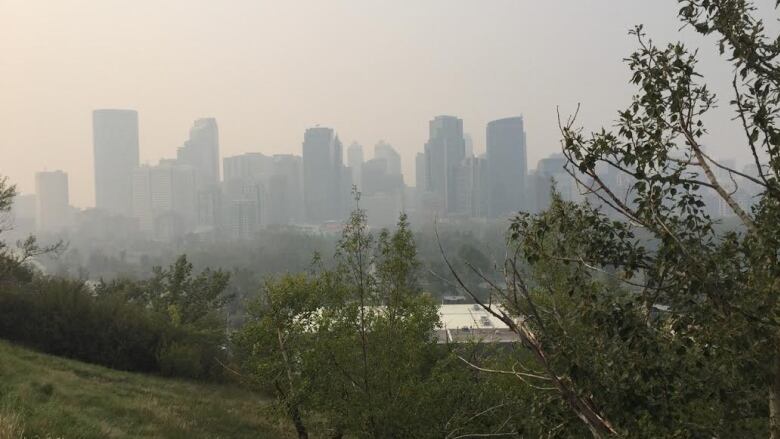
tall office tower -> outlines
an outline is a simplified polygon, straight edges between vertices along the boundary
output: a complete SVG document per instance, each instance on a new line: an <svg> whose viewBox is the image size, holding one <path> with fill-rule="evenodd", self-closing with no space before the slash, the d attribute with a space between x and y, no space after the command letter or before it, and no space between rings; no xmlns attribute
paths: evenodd
<svg viewBox="0 0 780 439"><path fill-rule="evenodd" d="M303 201L302 194L301 157L292 155L273 155L273 174L268 184L269 200L269 211L268 220L269 224L289 224L303 221Z"/></svg>
<svg viewBox="0 0 780 439"><path fill-rule="evenodd" d="M246 153L238 156L225 157L223 160L223 176L225 181L236 179L246 179L254 181L258 181L269 178L273 172L273 158L260 153Z"/></svg>
<svg viewBox="0 0 780 439"><path fill-rule="evenodd" d="M38 172L35 176L36 193L37 197L36 214L36 227L39 232L60 232L69 226L70 220L69 191L68 188L68 174L62 171L58 170L49 172Z"/></svg>
<svg viewBox="0 0 780 439"><path fill-rule="evenodd" d="M348 147L347 154L347 164L351 171L352 175L352 183L357 186L359 190L362 190L362 168L364 161L363 146L355 142L354 142Z"/></svg>
<svg viewBox="0 0 780 439"><path fill-rule="evenodd" d="M487 216L487 191L488 179L487 162L484 158L472 157L465 158L462 163L455 168L454 177L454 182L456 197L456 205L452 213L464 217L468 217L479 218Z"/></svg>
<svg viewBox="0 0 780 439"><path fill-rule="evenodd" d="M391 193L396 193L401 194L403 191L403 182L402 175L398 173L390 173L387 159L381 158L375 158L364 162L363 180L364 184L362 191L365 194L370 195L378 192Z"/></svg>
<svg viewBox="0 0 780 439"><path fill-rule="evenodd" d="M389 144L381 140L375 145L374 152L374 158L378 158L385 159L387 163L387 173L395 175L402 175L401 158L398 152Z"/></svg>
<svg viewBox="0 0 780 439"><path fill-rule="evenodd" d="M426 189L434 194L438 199L437 203L447 213L454 211L456 195L451 181L456 166L460 164L465 157L465 141L463 137L463 124L461 119L451 116L436 116L429 124L429 140L425 145L426 167Z"/></svg>
<svg viewBox="0 0 780 439"><path fill-rule="evenodd" d="M468 158L474 156L474 152L473 139L471 135L467 133L465 135L464 133L465 149L465 154L466 158Z"/></svg>
<svg viewBox="0 0 780 439"><path fill-rule="evenodd" d="M342 155L342 144L332 128L316 127L305 130L303 146L303 186L304 204L306 220L315 223L344 219L344 205L348 195L348 189L345 195L345 171Z"/></svg>
<svg viewBox="0 0 780 439"><path fill-rule="evenodd" d="M418 152L415 157L415 182L416 192L420 194L425 191L427 186L426 181L426 158L424 153Z"/></svg>
<svg viewBox="0 0 780 439"><path fill-rule="evenodd" d="M509 215L523 208L527 171L526 146L526 135L524 129L522 117L512 117L492 121L488 123L486 133L487 144L486 153L489 180L488 184L489 190L488 197L489 215L494 218Z"/></svg>
<svg viewBox="0 0 780 439"><path fill-rule="evenodd" d="M142 166L133 171L133 216L139 220L140 230L162 240L168 240L193 230L198 218L198 194L196 186L197 172L192 166L180 164L173 160L161 160L157 166Z"/></svg>
<svg viewBox="0 0 780 439"><path fill-rule="evenodd" d="M190 130L189 138L177 152L177 160L182 164L190 165L196 169L199 175L200 181L205 185L211 185L216 184L220 181L219 160L219 134L216 119L212 118L202 118L196 120Z"/></svg>
<svg viewBox="0 0 780 439"><path fill-rule="evenodd" d="M550 204L553 185L564 201L578 201L580 197L575 181L565 170L566 159L562 154L556 153L544 159L540 160L535 171L530 179L531 193L534 197L532 210L539 211L546 209Z"/></svg>
<svg viewBox="0 0 780 439"><path fill-rule="evenodd" d="M93 133L95 184L95 206L99 209L103 209L112 213L130 216L132 212L132 188L133 170L139 165L138 114L133 110L102 109L93 111Z"/></svg>
<svg viewBox="0 0 780 439"><path fill-rule="evenodd" d="M265 188L263 183L246 179L231 179L223 182L223 206L224 224L230 237L234 239L245 239L251 237L259 228L263 222L262 215L265 210Z"/></svg>

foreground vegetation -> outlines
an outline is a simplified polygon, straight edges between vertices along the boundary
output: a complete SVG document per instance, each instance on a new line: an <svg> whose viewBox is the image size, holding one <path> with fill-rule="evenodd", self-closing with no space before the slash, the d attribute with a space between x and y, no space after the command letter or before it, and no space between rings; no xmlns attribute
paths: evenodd
<svg viewBox="0 0 780 439"><path fill-rule="evenodd" d="M780 129L780 39L769 36L748 0L682 0L680 18L702 35L717 35L719 47L735 68L733 109L746 137L741 151L754 162L754 171L740 172L709 158L703 146L707 135L704 116L717 102L697 70L696 54L680 44L655 45L639 26L632 33L639 47L627 60L637 92L613 128L587 132L570 119L561 123L566 168L587 196L587 202L572 204L554 195L550 208L536 215L520 214L509 224L503 270L463 261L439 248L451 282L508 326L522 341L504 346L438 345L431 334L439 322L434 302L422 289L416 242L403 215L394 231L371 232L360 209L355 210L328 265L316 258L309 270L266 280L243 322L226 335L227 274L205 270L197 275L184 257L144 281L117 280L89 292L77 281L35 275L24 264L26 256L47 251L29 239L18 254L0 247L0 333L46 350L112 366L217 381L225 367L247 387L272 396L276 416L291 423L298 438L494 437L697 438L766 437L780 439ZM140 400L138 410L154 413L116 427L143 429L161 415L168 429L187 426L151 398L135 396L122 382L72 373L84 382L66 389L60 378L7 380L6 426L29 421L28 429L80 428L80 416ZM724 231L704 208L706 197L715 195L733 214L742 228ZM60 398L77 411L37 416L25 412L46 409L49 399ZM748 181L757 193L751 200L739 199L728 182ZM7 210L14 190L0 179L0 211ZM0 356L2 373L35 368ZM221 400L208 405L197 421L209 420ZM89 394L100 389L110 389L114 403ZM618 186L605 181L605 167L622 178ZM487 295L474 289L477 282L492 285ZM258 411L265 405L250 395ZM48 418L53 426L35 427Z"/></svg>
<svg viewBox="0 0 780 439"><path fill-rule="evenodd" d="M232 386L203 384L118 371L39 353L0 341L0 439L35 438L183 438L271 438L288 437L286 431L277 424L265 410L267 402L258 395Z"/></svg>

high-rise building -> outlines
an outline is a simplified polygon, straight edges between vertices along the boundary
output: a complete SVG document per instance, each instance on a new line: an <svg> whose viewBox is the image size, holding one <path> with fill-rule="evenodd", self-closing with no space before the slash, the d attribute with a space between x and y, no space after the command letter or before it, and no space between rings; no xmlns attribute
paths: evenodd
<svg viewBox="0 0 780 439"><path fill-rule="evenodd" d="M273 174L269 182L269 214L268 218L269 224L289 224L303 221L303 200L302 196L301 156L285 155L273 155Z"/></svg>
<svg viewBox="0 0 780 439"><path fill-rule="evenodd" d="M302 146L303 154L303 188L305 215L307 221L317 223L343 219L345 202L348 196L348 191L345 178L349 178L346 174L342 156L342 144L333 129L321 127L306 129Z"/></svg>
<svg viewBox="0 0 780 439"><path fill-rule="evenodd" d="M132 190L133 170L139 165L138 114L133 110L102 109L93 111L93 137L95 181L95 204L98 209L103 209L112 213L130 216L132 212Z"/></svg>
<svg viewBox="0 0 780 439"><path fill-rule="evenodd" d="M487 189L488 179L487 164L486 159L472 156L464 159L462 163L455 168L453 184L455 188L456 198L455 200L456 204L452 213L464 217L471 217L478 218L487 216Z"/></svg>
<svg viewBox="0 0 780 439"><path fill-rule="evenodd" d="M351 171L352 177L352 183L357 186L359 190L362 190L362 168L364 160L363 146L356 142L354 142L348 147L347 154L347 164Z"/></svg>
<svg viewBox="0 0 780 439"><path fill-rule="evenodd" d="M427 186L426 181L426 158L424 153L418 152L415 157L415 185L418 194L424 192Z"/></svg>
<svg viewBox="0 0 780 439"><path fill-rule="evenodd" d="M196 120L190 130L189 138L177 152L177 160L182 164L190 165L197 170L200 182L205 185L214 185L220 181L219 160L219 135L216 119L212 118L202 118Z"/></svg>
<svg viewBox="0 0 780 439"><path fill-rule="evenodd" d="M474 156L474 150L473 139L471 135L467 133L464 134L465 148L465 154L466 158L468 158Z"/></svg>
<svg viewBox="0 0 780 439"><path fill-rule="evenodd" d="M273 172L273 158L260 153L246 153L238 156L226 157L223 160L223 175L225 181L236 179L245 179L257 181L269 178Z"/></svg>
<svg viewBox="0 0 780 439"><path fill-rule="evenodd" d="M374 158L378 158L386 160L387 164L387 173L394 175L402 175L401 158L399 153L389 144L382 140L381 140L375 145L374 152Z"/></svg>
<svg viewBox="0 0 780 439"><path fill-rule="evenodd" d="M403 182L401 174L395 173L391 173L386 159L382 158L374 158L364 163L363 176L364 185L362 190L363 194L369 195L380 192L389 193L403 193Z"/></svg>
<svg viewBox="0 0 780 439"><path fill-rule="evenodd" d="M224 198L223 204L224 212L224 223L231 238L236 239L246 239L256 232L263 223L263 213L267 210L265 205L266 193L264 183L247 179L233 179L222 182Z"/></svg>
<svg viewBox="0 0 780 439"><path fill-rule="evenodd" d="M35 176L36 193L37 197L36 214L36 227L39 232L60 232L67 228L70 223L70 214L68 180L68 174L62 171L58 170L49 172L38 172Z"/></svg>
<svg viewBox="0 0 780 439"><path fill-rule="evenodd" d="M486 133L487 146L486 153L488 172L488 205L489 215L494 218L509 215L522 209L526 190L527 163L526 154L526 135L524 129L522 117L512 117L492 121L488 123Z"/></svg>
<svg viewBox="0 0 780 439"><path fill-rule="evenodd" d="M444 211L448 213L454 211L456 195L452 183L454 168L459 165L465 157L465 141L463 135L463 123L461 119L451 116L436 116L429 124L429 139L425 146L426 170L426 189L439 198L438 205L443 207Z"/></svg>
<svg viewBox="0 0 780 439"><path fill-rule="evenodd" d="M193 230L198 220L198 192L196 186L197 175L196 171L192 166L180 164L173 160L161 160L158 166L142 166L136 169L133 174L133 214L138 219L140 230L162 240L169 240L186 232Z"/></svg>
<svg viewBox="0 0 780 439"><path fill-rule="evenodd" d="M564 167L568 161L561 153L557 153L540 160L532 177L529 178L531 189L530 193L534 195L534 201L530 203L533 207L528 210L540 211L549 207L553 188L558 192L563 200L568 201L578 201L580 197L575 181L566 171Z"/></svg>

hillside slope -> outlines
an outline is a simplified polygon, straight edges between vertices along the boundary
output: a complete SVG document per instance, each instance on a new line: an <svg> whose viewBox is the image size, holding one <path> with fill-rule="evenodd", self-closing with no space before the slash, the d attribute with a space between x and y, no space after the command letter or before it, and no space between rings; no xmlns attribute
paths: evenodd
<svg viewBox="0 0 780 439"><path fill-rule="evenodd" d="M116 371L102 367L42 354L0 341L0 439L27 438L210 438L275 438L288 436L262 411L268 404L257 395L227 386L207 385Z"/></svg>

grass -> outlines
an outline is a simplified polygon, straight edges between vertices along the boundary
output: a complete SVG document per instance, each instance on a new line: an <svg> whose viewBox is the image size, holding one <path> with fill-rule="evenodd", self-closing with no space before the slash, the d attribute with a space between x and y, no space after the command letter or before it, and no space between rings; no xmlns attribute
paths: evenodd
<svg viewBox="0 0 780 439"><path fill-rule="evenodd" d="M288 427L272 420L268 410L268 401L257 395L232 386L203 384L123 372L39 353L0 340L0 439L155 438L275 438L290 437Z"/></svg>

